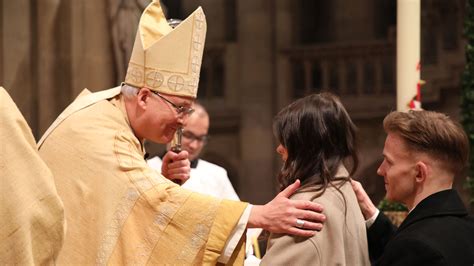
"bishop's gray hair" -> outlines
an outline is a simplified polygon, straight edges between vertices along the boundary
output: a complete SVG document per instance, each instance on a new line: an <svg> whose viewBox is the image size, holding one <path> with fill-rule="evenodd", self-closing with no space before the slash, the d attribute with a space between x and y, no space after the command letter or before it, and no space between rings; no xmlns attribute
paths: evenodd
<svg viewBox="0 0 474 266"><path fill-rule="evenodd" d="M138 94L139 90L138 88L125 84L123 84L121 88L121 92L124 97L128 99L130 99L134 97Z"/></svg>

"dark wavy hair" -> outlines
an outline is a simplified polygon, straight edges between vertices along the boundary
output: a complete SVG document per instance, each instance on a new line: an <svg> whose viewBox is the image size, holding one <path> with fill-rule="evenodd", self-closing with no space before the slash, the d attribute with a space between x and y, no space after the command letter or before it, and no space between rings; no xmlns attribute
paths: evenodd
<svg viewBox="0 0 474 266"><path fill-rule="evenodd" d="M300 179L302 185L299 191L320 191L314 198L318 197L323 194L328 186L332 185L338 188L335 183L342 185L349 177L338 180L344 182L336 182L335 177L339 166L345 160L350 160L352 167L350 175L354 174L358 166L358 159L356 151L356 127L337 96L327 93L314 94L297 100L280 111L274 119L273 130L278 142L287 149L288 157L284 163L278 177L281 191L296 180Z"/></svg>

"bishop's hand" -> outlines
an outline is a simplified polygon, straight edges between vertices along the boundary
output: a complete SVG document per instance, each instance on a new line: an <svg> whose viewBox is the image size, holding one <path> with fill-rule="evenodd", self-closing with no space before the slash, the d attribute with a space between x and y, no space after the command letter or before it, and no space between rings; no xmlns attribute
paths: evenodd
<svg viewBox="0 0 474 266"><path fill-rule="evenodd" d="M300 200L290 200L289 197L300 187L300 181L298 180L281 192L271 201L264 205L257 205L253 206L248 223L248 228L258 227L274 233L280 233L306 237L310 237L323 228L323 224L326 218L322 213L323 207L319 204L310 201Z"/></svg>
<svg viewBox="0 0 474 266"><path fill-rule="evenodd" d="M190 176L190 162L188 158L189 155L187 151L183 151L176 153L172 151L168 151L163 158L162 163L162 167L161 172L163 176L172 181L180 185L184 184L188 180Z"/></svg>

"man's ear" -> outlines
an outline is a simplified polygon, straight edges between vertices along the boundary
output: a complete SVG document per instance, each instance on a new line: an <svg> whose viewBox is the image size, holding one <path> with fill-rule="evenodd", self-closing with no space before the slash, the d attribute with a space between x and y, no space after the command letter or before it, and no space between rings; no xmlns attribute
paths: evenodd
<svg viewBox="0 0 474 266"><path fill-rule="evenodd" d="M429 171L429 167L426 163L422 161L418 161L416 164L416 182L419 183L424 182L427 178Z"/></svg>
<svg viewBox="0 0 474 266"><path fill-rule="evenodd" d="M151 91L147 88L143 88L139 90L137 96L137 104L141 109L145 110L147 106L148 101L151 96Z"/></svg>

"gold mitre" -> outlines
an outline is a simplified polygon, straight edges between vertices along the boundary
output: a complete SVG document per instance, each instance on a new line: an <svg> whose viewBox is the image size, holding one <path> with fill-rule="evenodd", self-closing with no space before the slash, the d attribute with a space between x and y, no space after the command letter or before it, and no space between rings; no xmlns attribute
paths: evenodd
<svg viewBox="0 0 474 266"><path fill-rule="evenodd" d="M196 98L198 89L199 77L207 27L205 17L201 7L195 10L187 19L182 22L174 29L168 25L159 1L155 1L147 6L142 15L140 20L132 53L124 83L139 88L145 87L152 90L173 95Z"/></svg>

